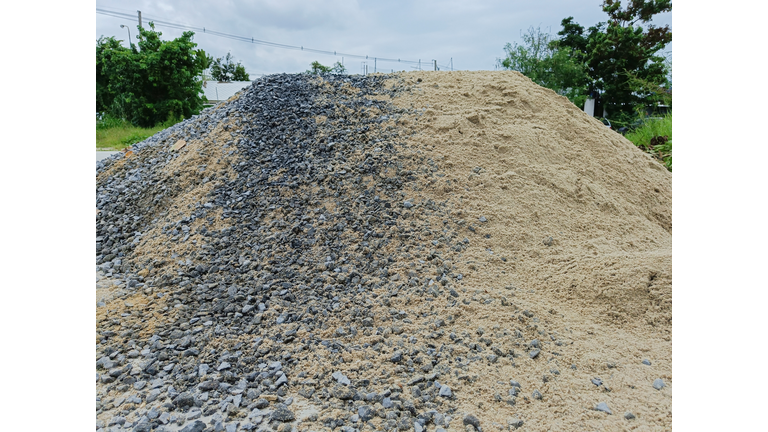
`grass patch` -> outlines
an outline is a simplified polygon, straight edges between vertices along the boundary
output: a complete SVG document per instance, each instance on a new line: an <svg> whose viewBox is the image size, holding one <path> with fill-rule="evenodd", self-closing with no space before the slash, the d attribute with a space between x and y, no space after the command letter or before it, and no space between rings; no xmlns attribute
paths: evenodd
<svg viewBox="0 0 768 432"><path fill-rule="evenodd" d="M163 125L152 128L142 128L129 125L96 130L96 144L97 150L121 150L134 144L142 141L147 138L164 129Z"/></svg>
<svg viewBox="0 0 768 432"><path fill-rule="evenodd" d="M637 146L662 161L669 171L672 171L672 115L669 114L660 119L648 121L638 128L633 131L626 133L625 137Z"/></svg>
<svg viewBox="0 0 768 432"><path fill-rule="evenodd" d="M97 150L120 150L142 141L162 130L166 129L176 123L178 120L170 120L164 123L151 128L144 128L132 125L124 120L106 116L96 122L96 144Z"/></svg>

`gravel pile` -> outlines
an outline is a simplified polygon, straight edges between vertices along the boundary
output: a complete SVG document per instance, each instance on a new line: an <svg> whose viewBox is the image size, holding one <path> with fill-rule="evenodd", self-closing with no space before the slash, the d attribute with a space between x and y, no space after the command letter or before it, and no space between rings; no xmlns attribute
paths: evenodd
<svg viewBox="0 0 768 432"><path fill-rule="evenodd" d="M321 81L301 74L265 77L231 101L165 131L134 147L132 155L109 159L97 166L97 265L110 277L124 280L123 291L109 304L102 301L97 330L98 416L104 428L143 430L220 430L289 429L295 420L346 430L380 427L386 430L420 430L428 425L447 427L456 416L452 391L439 377L460 372L461 362L514 360L514 351L491 345L492 337L449 334L443 328L447 322L428 310L418 314L394 307L393 299L422 298L443 310L470 300L456 292L463 280L445 256L462 250L470 240L458 236L448 219L435 228L432 241L420 236L429 229L427 217L449 218L438 202L415 203L408 194L419 188L419 179L437 167L406 161L401 152L407 128L394 124L404 112L385 101L402 89L384 87L382 77L329 77ZM469 346L475 356L452 359L453 344ZM296 397L306 399L305 409L297 408ZM172 149L180 140L186 143L180 150ZM193 155L179 163L184 151Z"/></svg>
<svg viewBox="0 0 768 432"><path fill-rule="evenodd" d="M457 176L450 164L414 139L429 123L440 133L450 130L434 119L434 111L406 102L423 95L422 79L402 75L344 76L273 75L262 78L227 101L133 146L132 151L98 162L96 200L97 325L96 332L97 431L374 430L513 430L529 424L524 410L558 403L560 380L577 379L596 399L582 404L585 415L612 413L602 399L611 389L591 368L582 372L573 363L583 354L573 346L573 333L550 307L536 306L518 286L481 272L489 265L505 275L520 264L513 251L482 246L498 233L489 227L505 219L496 213L478 214L472 202L446 197L444 191L466 191L484 177L484 167ZM536 239L536 248L557 248L559 239ZM658 395L668 391L660 380L646 386ZM470 126L486 121L484 117L472 115ZM481 246L484 263L475 259ZM608 400L611 408L629 410Z"/></svg>

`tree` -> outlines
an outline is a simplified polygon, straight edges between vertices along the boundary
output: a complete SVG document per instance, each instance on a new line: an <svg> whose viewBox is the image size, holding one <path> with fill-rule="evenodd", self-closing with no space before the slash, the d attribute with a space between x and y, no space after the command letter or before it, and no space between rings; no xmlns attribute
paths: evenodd
<svg viewBox="0 0 768 432"><path fill-rule="evenodd" d="M312 74L323 74L332 72L333 68L328 66L325 66L321 64L317 61L313 61L311 64L311 69L306 71L305 73Z"/></svg>
<svg viewBox="0 0 768 432"><path fill-rule="evenodd" d="M552 89L559 94L568 97L575 105L582 105L586 97L586 90L587 76L583 64L572 58L569 49L561 49L559 42L550 35L542 32L540 28L530 27L527 33L522 35L523 44L514 43L514 44L507 43L504 48L506 54L505 58L497 60L498 65L504 69L519 71L541 86Z"/></svg>
<svg viewBox="0 0 768 432"><path fill-rule="evenodd" d="M199 62L202 69L202 79L204 82L207 78L205 73L211 66L214 60L212 56L208 55L204 50L200 49L196 51L196 58Z"/></svg>
<svg viewBox="0 0 768 432"><path fill-rule="evenodd" d="M338 74L344 74L347 70L344 65L337 61L333 66L325 66L321 64L317 61L311 62L311 69L304 72L310 74L325 74L329 73Z"/></svg>
<svg viewBox="0 0 768 432"><path fill-rule="evenodd" d="M337 74L344 74L347 70L344 65L337 61L333 66L331 70L332 73Z"/></svg>
<svg viewBox="0 0 768 432"><path fill-rule="evenodd" d="M116 96L116 92L114 86L110 86L110 76L109 71L110 67L116 59L122 56L129 55L131 50L122 46L120 42L113 37L102 37L97 40L96 49L96 112L107 112L114 102Z"/></svg>
<svg viewBox="0 0 768 432"><path fill-rule="evenodd" d="M233 63L233 58L230 52L223 58L218 58L211 64L211 74L214 79L220 82L241 81L251 81L244 67L239 61L237 64Z"/></svg>
<svg viewBox="0 0 768 432"><path fill-rule="evenodd" d="M149 29L139 28L140 41L130 49L124 48L113 38L100 38L97 42L97 111L106 112L115 117L123 118L142 127L150 127L170 119L187 118L198 113L202 107L202 82L200 78L203 68L204 62L199 51L193 50L197 45L192 40L194 32L184 32L180 38L165 42L160 39L161 33L154 30L154 24L150 22Z"/></svg>
<svg viewBox="0 0 768 432"><path fill-rule="evenodd" d="M647 89L664 85L668 72L668 67L663 56L657 55L673 39L669 26L659 27L648 25L654 15L672 10L671 0L633 0L623 9L620 0L605 0L602 5L603 11L607 13L609 19L589 28L585 35L584 28L573 21L573 17L569 17L560 22L563 28L558 34L560 47L569 48L574 58L578 59L585 64L589 76L588 91L599 93L608 111L614 115L631 113L635 106L651 102L658 95Z"/></svg>
<svg viewBox="0 0 768 432"><path fill-rule="evenodd" d="M233 74L233 80L236 81L250 81L249 76L244 67L239 63L235 66L235 70Z"/></svg>

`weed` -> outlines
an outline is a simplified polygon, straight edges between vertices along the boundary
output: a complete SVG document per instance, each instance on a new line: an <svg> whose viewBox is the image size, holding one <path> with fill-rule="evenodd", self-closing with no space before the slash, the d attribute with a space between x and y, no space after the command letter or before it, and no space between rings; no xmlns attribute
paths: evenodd
<svg viewBox="0 0 768 432"><path fill-rule="evenodd" d="M638 147L660 159L664 163L668 170L672 171L672 115L670 113L663 118L646 121L642 126L628 133L624 136ZM658 137L667 137L662 140Z"/></svg>

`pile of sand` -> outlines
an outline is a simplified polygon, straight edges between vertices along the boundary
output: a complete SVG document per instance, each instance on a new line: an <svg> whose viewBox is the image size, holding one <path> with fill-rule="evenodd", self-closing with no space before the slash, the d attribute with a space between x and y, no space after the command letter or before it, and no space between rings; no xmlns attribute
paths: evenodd
<svg viewBox="0 0 768 432"><path fill-rule="evenodd" d="M641 425L669 428L671 424L672 351L671 336L672 175L661 164L551 90L540 87L516 72L414 72L401 76L413 91L393 101L397 105L425 110L415 119L419 133L409 140L413 153L435 162L446 176L432 179L422 192L424 200L448 201L454 213L476 228L470 248L455 263L467 275L466 290L510 297L522 308L543 313L551 328L571 344L572 355L548 358L546 363L520 362L517 368L488 368L478 374L485 377L477 386L477 394L465 398L466 408L495 406L492 396L506 386L495 382L523 376L539 379L522 388L549 387L545 400L494 409L498 424L511 414L527 419L530 430L582 430L630 428ZM502 310L474 310L462 316L469 326L502 326L509 321ZM611 416L591 410L600 401L606 401L615 414ZM656 378L662 378L667 386L660 392L651 387ZM590 378L600 377L610 392L591 384ZM622 417L626 410L638 417L630 422ZM540 378L549 374L552 381L544 385ZM559 369L559 376L548 372L553 368ZM650 358L650 367L640 362Z"/></svg>
<svg viewBox="0 0 768 432"><path fill-rule="evenodd" d="M523 430L667 429L671 428L671 291L671 174L661 164L563 98L514 72L411 72L384 77L391 94L359 95L353 87L338 99L361 97L385 101L402 109L381 125L401 132L390 163L373 181L407 171L409 180L386 194L407 199L407 207L379 220L366 217L367 230L383 233L379 252L390 255L389 275L359 281L376 299L365 298L375 322L372 333L338 340L360 345L391 344L390 321L379 319L399 310L416 320L398 325L402 333L451 352L446 362L434 365L442 383L454 389L447 413L454 415L449 430L463 430L462 417L470 413L480 419L483 430L508 429L511 419L523 419ZM155 171L168 187L161 199L144 194L139 202L164 204L149 215L142 231L153 234L137 240L134 255L125 256L124 270L146 276L147 290L130 293L99 309L98 335L115 315L123 313L126 299L152 317L152 325L126 319L141 341L161 329L167 334L179 326L184 308L165 312L188 293L155 298L157 291L180 292L173 278L186 272L178 259L191 256L201 264L209 245L197 229L205 225L203 217L190 222L192 238L181 247L166 239L174 221L192 214L196 203L213 202L211 195L238 175L233 170L243 159L243 147L229 151L230 130L223 121L175 157L169 149L179 136L167 133L160 147L143 149L157 159L168 158ZM291 370L320 378L339 370L354 380L371 378L371 385L404 387L415 373L388 361L394 351L346 353L340 361L332 356L295 354ZM265 333L277 317L266 313L234 340L212 339L223 347L249 340L248 335ZM378 143L372 142L335 153L355 169ZM299 330L297 337L337 338L334 330L349 323L349 317L331 315L319 336ZM450 273L451 281L437 293L426 284L403 284L415 275L439 280ZM116 163L100 172L97 183L102 186L127 172ZM275 215L254 220L248 230L277 225L274 235L286 232ZM233 220L222 220L222 209L213 208L208 230L227 230ZM325 126L315 135L333 137L334 132L354 128L346 119ZM343 405L317 405L319 416L343 416ZM513 405L508 397L511 379L522 388ZM351 247L361 248L363 237L345 236ZM324 215L336 212L332 198L323 202ZM325 426L306 420L298 428L314 430ZM314 274L320 261L296 269ZM487 361L485 355L497 347L500 358ZM309 195L323 189L319 183L304 190ZM614 414L593 409L603 401ZM658 391L652 384L660 378L666 386ZM287 394L303 400L296 386ZM319 216L320 210L309 211L304 220ZM542 349L538 358L529 357L534 347ZM352 108L348 118L365 114ZM216 109L226 111L237 98ZM439 334L433 323L444 319ZM374 330L379 325L387 328L383 335ZM455 286L457 301L447 294ZM373 427L383 427L383 419L376 419ZM306 403L322 403L315 396ZM114 398L114 388L104 392Z"/></svg>

